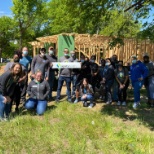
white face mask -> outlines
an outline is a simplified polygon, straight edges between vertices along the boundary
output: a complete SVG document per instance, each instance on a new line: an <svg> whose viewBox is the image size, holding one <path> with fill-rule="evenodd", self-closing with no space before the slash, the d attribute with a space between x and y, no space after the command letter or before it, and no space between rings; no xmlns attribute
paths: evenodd
<svg viewBox="0 0 154 154"><path fill-rule="evenodd" d="M132 59L132 64L134 64L138 61L135 59L133 61Z"/></svg>
<svg viewBox="0 0 154 154"><path fill-rule="evenodd" d="M111 64L108 62L106 62L105 65L108 66Z"/></svg>
<svg viewBox="0 0 154 154"><path fill-rule="evenodd" d="M46 54L41 52L41 56L44 57L45 55Z"/></svg>
<svg viewBox="0 0 154 154"><path fill-rule="evenodd" d="M53 49L52 51L51 49L49 52L50 55L53 55L54 53Z"/></svg>

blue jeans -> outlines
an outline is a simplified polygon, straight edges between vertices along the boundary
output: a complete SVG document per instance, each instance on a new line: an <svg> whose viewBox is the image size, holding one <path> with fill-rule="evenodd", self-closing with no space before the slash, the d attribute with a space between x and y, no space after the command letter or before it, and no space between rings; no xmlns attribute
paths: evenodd
<svg viewBox="0 0 154 154"><path fill-rule="evenodd" d="M143 81L135 81L137 82L132 82L132 85L134 89L133 88L134 96L134 102L140 102L140 89L141 89L143 85Z"/></svg>
<svg viewBox="0 0 154 154"><path fill-rule="evenodd" d="M11 106L11 104L9 103L3 103L4 99L2 95L0 95L0 118L4 118L4 114L5 114L7 118L9 115L10 110Z"/></svg>
<svg viewBox="0 0 154 154"><path fill-rule="evenodd" d="M46 110L47 106L47 101L45 100L38 100L31 98L29 99L28 99L25 105L25 108L29 110L30 109L35 109L36 107L36 111L38 115L42 115Z"/></svg>
<svg viewBox="0 0 154 154"><path fill-rule="evenodd" d="M71 75L72 88L72 95L75 95L76 86L77 82L77 75L73 75L72 77Z"/></svg>
<svg viewBox="0 0 154 154"><path fill-rule="evenodd" d="M54 81L55 76L55 72L53 71L52 70L49 74L49 78L48 81L50 88L49 95L48 96L50 100L52 97L52 92Z"/></svg>
<svg viewBox="0 0 154 154"><path fill-rule="evenodd" d="M60 76L58 80L58 86L57 91L57 95L56 99L60 99L62 86L63 86L64 80L66 83L67 89L67 93L68 99L71 99L71 77L68 77Z"/></svg>
<svg viewBox="0 0 154 154"><path fill-rule="evenodd" d="M93 102L94 98L92 94L87 94L87 96L84 100L81 96L81 101L87 102L85 101L90 101L91 104L93 104Z"/></svg>
<svg viewBox="0 0 154 154"><path fill-rule="evenodd" d="M114 101L118 101L118 81L117 83L116 79L114 79L114 82L112 86L112 94L113 96L112 97Z"/></svg>

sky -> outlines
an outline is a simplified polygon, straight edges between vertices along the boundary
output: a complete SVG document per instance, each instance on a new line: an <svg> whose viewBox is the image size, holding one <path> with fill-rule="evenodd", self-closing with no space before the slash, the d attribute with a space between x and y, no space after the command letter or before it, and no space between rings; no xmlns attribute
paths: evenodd
<svg viewBox="0 0 154 154"><path fill-rule="evenodd" d="M12 5L12 0L0 0L0 16L4 16L3 15L7 16L11 16L12 12L11 9L10 9L13 4ZM142 23L148 22L151 22L154 18L154 6L150 12L150 17L142 20L141 19Z"/></svg>

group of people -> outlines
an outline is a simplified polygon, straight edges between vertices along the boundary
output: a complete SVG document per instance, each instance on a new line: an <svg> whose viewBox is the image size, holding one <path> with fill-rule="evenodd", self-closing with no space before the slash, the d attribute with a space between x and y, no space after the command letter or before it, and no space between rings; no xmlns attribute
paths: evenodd
<svg viewBox="0 0 154 154"><path fill-rule="evenodd" d="M41 116L46 110L48 101L54 101L53 96L52 98L53 87L55 83L55 77L58 76L57 93L55 102L59 103L61 98L61 91L65 80L67 90L66 93L67 97L67 101L71 103L77 103L80 101L82 101L84 107L91 108L95 106L95 93L99 94L99 98L107 104L111 104L114 100L118 105L126 106L127 91L130 81L133 87L134 99L133 108L137 108L140 104L140 90L144 84L147 91L148 103L152 108L154 105L154 63L149 60L149 55L145 54L143 57L143 62L139 61L135 55L131 57L132 62L132 66L124 66L122 61L118 61L117 56L113 55L111 58L101 59L99 65L95 62L96 58L94 54L91 58L86 57L83 55L78 59L76 55L75 51L69 51L66 47L63 52L64 56L60 57L56 57L54 48L50 46L47 53L45 48L41 48L38 55L32 58L28 55L28 47L23 47L21 52L15 52L12 62L8 62L5 67L4 73L0 77L0 119L8 118L11 111L13 102L15 102L16 106L15 110L18 112L19 108L19 104L22 103L26 109L36 109L36 113ZM58 61L59 62L80 62L81 66L81 69L75 68L67 68L53 69L53 63ZM26 93L29 97L27 100Z"/></svg>

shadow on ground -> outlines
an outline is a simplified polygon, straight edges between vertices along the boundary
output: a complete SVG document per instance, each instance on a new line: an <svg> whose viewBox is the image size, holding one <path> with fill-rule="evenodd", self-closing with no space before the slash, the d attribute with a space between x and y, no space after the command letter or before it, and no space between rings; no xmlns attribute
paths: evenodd
<svg viewBox="0 0 154 154"><path fill-rule="evenodd" d="M101 110L101 113L104 114L118 117L122 119L124 121L129 121L138 120L144 125L147 127L149 127L153 132L154 128L154 108L149 108L146 103L147 100L146 100L144 96L143 98L142 95L145 96L145 90L142 90L141 93L141 98L142 96L141 102L141 106L137 109L135 111L132 107L133 102L133 98L132 91L129 90L128 102L127 106L123 107L124 106L110 105L104 105Z"/></svg>

